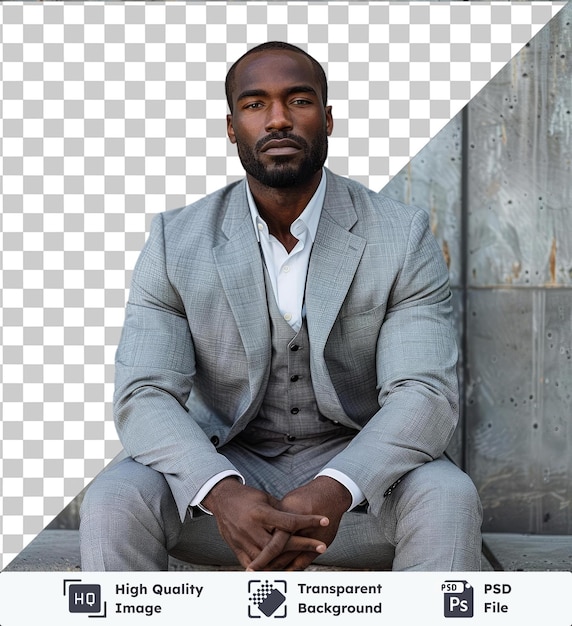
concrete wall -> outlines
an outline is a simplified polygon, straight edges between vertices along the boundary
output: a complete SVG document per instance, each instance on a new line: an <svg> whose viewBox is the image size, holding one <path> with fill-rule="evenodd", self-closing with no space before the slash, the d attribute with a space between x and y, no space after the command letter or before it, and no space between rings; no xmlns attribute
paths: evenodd
<svg viewBox="0 0 572 626"><path fill-rule="evenodd" d="M485 510L484 530L541 533L572 533L572 85L572 6L570 2L470 103L383 191L390 195L426 208L431 214L434 231L449 262L462 352L459 370L463 394L463 422L451 449L454 457L470 472L480 492Z"/></svg>

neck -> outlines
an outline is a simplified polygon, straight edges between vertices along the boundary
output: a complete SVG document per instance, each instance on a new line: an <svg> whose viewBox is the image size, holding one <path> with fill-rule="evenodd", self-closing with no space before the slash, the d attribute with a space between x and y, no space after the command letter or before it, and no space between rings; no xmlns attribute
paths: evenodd
<svg viewBox="0 0 572 626"><path fill-rule="evenodd" d="M267 225L271 234L282 243L288 252L292 250L298 241L290 232L291 225L301 214L316 191L321 179L322 173L321 168L308 182L296 187L282 188L274 188L264 185L247 174L247 178L251 193L255 201L260 215Z"/></svg>

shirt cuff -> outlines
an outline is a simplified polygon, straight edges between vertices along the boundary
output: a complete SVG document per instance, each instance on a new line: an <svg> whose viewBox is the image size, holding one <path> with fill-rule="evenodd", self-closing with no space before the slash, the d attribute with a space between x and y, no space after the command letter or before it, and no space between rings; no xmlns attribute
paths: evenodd
<svg viewBox="0 0 572 626"><path fill-rule="evenodd" d="M352 497L352 502L350 506L347 510L350 511L361 503L365 501L365 496L361 490L354 481L345 474L333 468L325 468L316 475L319 476L327 476L336 480L348 489Z"/></svg>
<svg viewBox="0 0 572 626"><path fill-rule="evenodd" d="M214 486L223 479L229 476L236 476L241 480L242 484L245 484L245 480L243 476L236 471L232 470L226 470L217 474L208 480L201 488L192 500L189 506L196 506L208 515L212 515L212 512L205 508L201 503L202 501Z"/></svg>

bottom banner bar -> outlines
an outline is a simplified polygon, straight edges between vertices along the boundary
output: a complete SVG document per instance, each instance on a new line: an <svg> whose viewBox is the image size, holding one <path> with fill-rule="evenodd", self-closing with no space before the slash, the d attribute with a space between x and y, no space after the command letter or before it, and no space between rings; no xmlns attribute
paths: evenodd
<svg viewBox="0 0 572 626"><path fill-rule="evenodd" d="M553 626L572 626L572 572L532 572L402 573L349 571L337 572L234 572L98 573L66 572L48 573L5 572L0 575L0 626L20 626L25 623L59 626L69 624L93 626L99 622L116 625L147 624L178 626L197 624L197 620L215 624L250 625L270 623L275 620L298 625L373 625L404 626L426 624L433 626L460 624L474 625L495 624L518 626L533 624L549 624Z"/></svg>

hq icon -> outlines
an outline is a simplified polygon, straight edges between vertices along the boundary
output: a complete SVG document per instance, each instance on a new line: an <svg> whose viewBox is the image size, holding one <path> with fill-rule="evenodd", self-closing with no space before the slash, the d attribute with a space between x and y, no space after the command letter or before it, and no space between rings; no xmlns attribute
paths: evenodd
<svg viewBox="0 0 572 626"><path fill-rule="evenodd" d="M473 587L466 580L448 580L441 585L441 589L444 593L444 616L448 618L459 618L463 617L468 618L473 617L474 593Z"/></svg>
<svg viewBox="0 0 572 626"><path fill-rule="evenodd" d="M101 592L101 586L97 584L85 584L79 579L64 579L64 584L63 595L67 597L68 607L69 613L81 613L85 614L89 617L107 617L107 603L102 601Z"/></svg>

